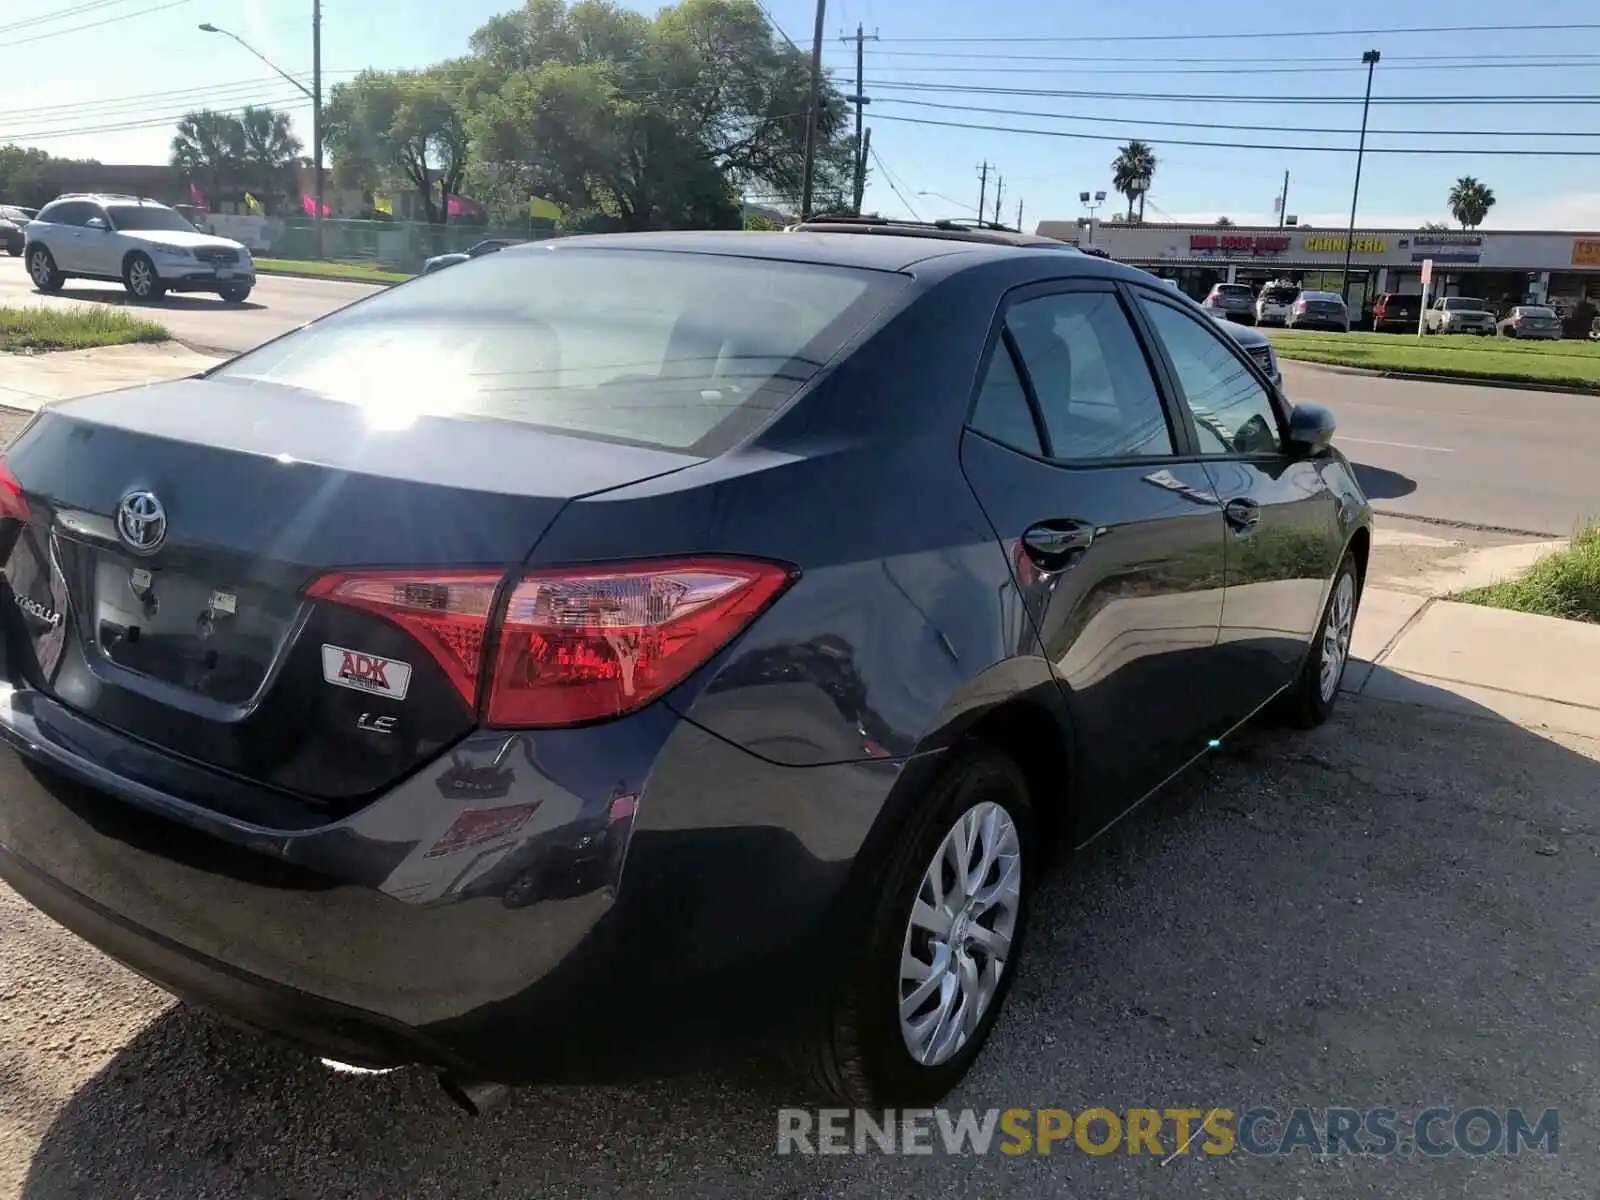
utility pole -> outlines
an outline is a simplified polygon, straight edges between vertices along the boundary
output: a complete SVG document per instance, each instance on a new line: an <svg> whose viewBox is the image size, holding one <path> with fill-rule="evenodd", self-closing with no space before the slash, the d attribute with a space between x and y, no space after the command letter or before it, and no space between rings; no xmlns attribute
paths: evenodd
<svg viewBox="0 0 1600 1200"><path fill-rule="evenodd" d="M994 224L999 225L1001 222L1001 207L1003 191L1003 175L997 178L995 197ZM980 222L983 214L980 211Z"/></svg>
<svg viewBox="0 0 1600 1200"><path fill-rule="evenodd" d="M1022 230L1023 199L1019 198L1018 202L1017 211L1016 228L1020 233Z"/></svg>
<svg viewBox="0 0 1600 1200"><path fill-rule="evenodd" d="M1348 306L1348 291L1350 264L1353 248L1360 180L1374 69L1381 57L1380 52L1375 49L1363 53L1362 63L1368 66L1368 71L1352 199L1351 215L1347 232L1347 240L1344 264L1341 281L1341 296Z"/></svg>
<svg viewBox="0 0 1600 1200"><path fill-rule="evenodd" d="M854 38L840 37L841 42L855 41L856 50L856 79L855 94L845 99L855 106L855 164L853 202L853 212L859 217L863 203L867 146L866 134L863 129L864 108L871 100L864 94L864 40L878 40L878 35L865 35L863 27L859 22Z"/></svg>
<svg viewBox="0 0 1600 1200"><path fill-rule="evenodd" d="M986 205L988 172L993 168L986 161L981 164L980 171L980 195L977 210L978 217L981 224Z"/></svg>
<svg viewBox="0 0 1600 1200"><path fill-rule="evenodd" d="M1284 229L1287 212L1287 194L1290 175L1288 170L1285 170L1283 187L1278 201L1279 225L1279 230Z"/></svg>
<svg viewBox="0 0 1600 1200"><path fill-rule="evenodd" d="M317 259L325 257L324 183L321 48L321 0L313 0L313 149L316 199L315 228L315 248Z"/></svg>
<svg viewBox="0 0 1600 1200"><path fill-rule="evenodd" d="M822 71L821 59L824 30L826 0L817 0L816 6L809 94L805 131L801 215L802 220L809 219L812 214L816 145L821 97Z"/></svg>

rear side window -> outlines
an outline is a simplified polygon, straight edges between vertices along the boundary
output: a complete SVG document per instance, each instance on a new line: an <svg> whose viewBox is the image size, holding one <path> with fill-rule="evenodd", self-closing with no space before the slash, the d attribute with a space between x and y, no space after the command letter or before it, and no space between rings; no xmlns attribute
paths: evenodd
<svg viewBox="0 0 1600 1200"><path fill-rule="evenodd" d="M1139 342L1116 296L1110 293L1076 292L1042 297L1012 306L1006 322L1036 397L1049 442L1046 453L1059 460L1167 456L1175 452L1165 410Z"/></svg>
<svg viewBox="0 0 1600 1200"><path fill-rule="evenodd" d="M1025 389L1007 344L1003 341L996 347L975 407L971 424L975 430L1001 443L1035 456L1043 456L1044 452Z"/></svg>
<svg viewBox="0 0 1600 1200"><path fill-rule="evenodd" d="M376 422L391 424L424 415L497 418L576 435L713 456L738 442L776 412L910 280L891 273L707 254L573 248L487 254L451 270L419 278L252 351L221 368L215 377L276 383L368 408Z"/></svg>
<svg viewBox="0 0 1600 1200"><path fill-rule="evenodd" d="M96 207L86 202L69 201L47 206L38 219L48 223L75 226L84 226L90 217L97 214Z"/></svg>

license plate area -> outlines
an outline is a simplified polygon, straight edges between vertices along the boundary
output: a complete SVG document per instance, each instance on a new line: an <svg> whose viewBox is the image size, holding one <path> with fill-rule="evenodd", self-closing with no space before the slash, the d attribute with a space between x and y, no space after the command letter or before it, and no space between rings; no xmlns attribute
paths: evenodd
<svg viewBox="0 0 1600 1200"><path fill-rule="evenodd" d="M234 581L214 571L138 560L111 550L92 550L92 640L103 657L120 668L194 692L224 704L239 705L248 702L260 690L293 627L299 605L298 597L255 583Z"/></svg>

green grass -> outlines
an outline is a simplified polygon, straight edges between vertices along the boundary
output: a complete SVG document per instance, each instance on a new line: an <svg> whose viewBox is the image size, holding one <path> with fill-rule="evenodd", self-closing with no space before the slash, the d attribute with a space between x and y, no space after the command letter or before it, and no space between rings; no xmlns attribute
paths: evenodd
<svg viewBox="0 0 1600 1200"><path fill-rule="evenodd" d="M255 258L254 263L259 274L288 274L366 283L397 283L411 279L413 274L386 269L363 261L307 260Z"/></svg>
<svg viewBox="0 0 1600 1200"><path fill-rule="evenodd" d="M1583 340L1532 342L1505 338L1459 335L1419 337L1405 334L1352 333L1348 334L1274 330L1266 331L1283 359L1395 372L1412 372L1472 380L1546 384L1600 392L1600 343Z"/></svg>
<svg viewBox="0 0 1600 1200"><path fill-rule="evenodd" d="M154 343L170 340L170 334L163 326L117 310L104 308L0 307L0 352L29 353L85 349L133 343Z"/></svg>
<svg viewBox="0 0 1600 1200"><path fill-rule="evenodd" d="M1547 555L1536 562L1520 579L1499 582L1460 593L1453 598L1470 603L1600 624L1600 526L1591 526L1574 536L1569 549Z"/></svg>

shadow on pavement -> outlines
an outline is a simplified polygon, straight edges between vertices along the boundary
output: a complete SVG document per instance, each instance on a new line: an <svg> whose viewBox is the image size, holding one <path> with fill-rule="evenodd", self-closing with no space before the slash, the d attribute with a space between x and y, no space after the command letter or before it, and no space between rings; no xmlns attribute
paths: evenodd
<svg viewBox="0 0 1600 1200"><path fill-rule="evenodd" d="M117 291L109 287L96 289L65 287L52 295L68 299L141 309L195 311L237 310L244 311L265 309L265 305L249 300L239 303L230 303L211 293L168 294L157 300L140 302L125 291Z"/></svg>
<svg viewBox="0 0 1600 1200"><path fill-rule="evenodd" d="M1417 485L1413 479L1397 472L1354 462L1353 467L1358 481L1367 497L1373 501L1396 499L1410 495L1416 491Z"/></svg>
<svg viewBox="0 0 1600 1200"><path fill-rule="evenodd" d="M1249 730L1052 877L1040 893L1026 966L986 1056L950 1106L1088 1108L1394 1107L1403 1139L1424 1107L1560 1109L1561 1152L1492 1157L1283 1157L1087 1154L1066 1142L1048 1156L778 1156L776 1107L794 1102L787 1080L761 1067L634 1088L525 1090L505 1111L475 1122L456 1112L419 1071L374 1078L333 1075L290 1051L173 1008L145 1028L64 1103L40 1141L22 1194L30 1200L70 1197L825 1196L1058 1195L1298 1197L1590 1197L1600 1152L1584 1133L1600 1120L1592 1067L1600 1060L1600 948L1594 879L1600 823L1600 746L1537 736L1486 711L1470 716L1346 697L1335 720L1312 734ZM1178 1148L1168 1123L1163 1150Z"/></svg>

